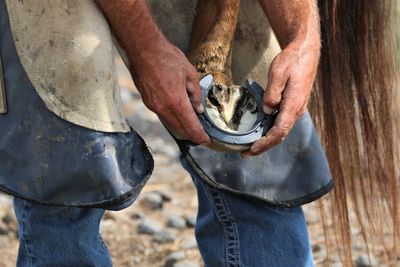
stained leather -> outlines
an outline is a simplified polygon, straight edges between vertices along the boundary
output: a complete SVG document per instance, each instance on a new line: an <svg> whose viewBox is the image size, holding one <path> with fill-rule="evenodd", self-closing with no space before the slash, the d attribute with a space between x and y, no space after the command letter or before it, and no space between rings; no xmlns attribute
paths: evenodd
<svg viewBox="0 0 400 267"><path fill-rule="evenodd" d="M192 146L179 140L178 143L183 154L183 165L193 170L204 180L213 186L243 196L261 200L270 205L285 207L299 206L317 199L332 189L333 183L330 170L324 153L308 112L296 124L284 143L279 145L257 157L246 159L241 159L239 153L226 153L214 151L201 146ZM247 0L241 2L238 24L233 45L232 58L232 67L233 79L236 84L243 84L246 79L250 78L266 88L269 67L273 59L280 51L279 44L263 11L258 0ZM161 29L170 41L186 52L188 51L194 12L196 7L196 0L174 0L168 1L148 0L152 12Z"/></svg>
<svg viewBox="0 0 400 267"><path fill-rule="evenodd" d="M128 133L108 133L91 130L66 121L49 111L37 93L19 60L9 26L4 0L0 0L0 56L3 66L5 85L7 93L8 113L0 116L0 189L7 193L43 204L47 204L86 207L99 207L113 209L119 209L131 203L137 196L148 179L153 169L153 159L142 138L133 129Z"/></svg>
<svg viewBox="0 0 400 267"><path fill-rule="evenodd" d="M284 142L258 156L245 159L241 158L239 153L227 153L211 150L203 146L193 146L181 141L177 141L183 153L183 159L187 161L185 165L195 170L198 175L213 186L238 194L262 200L271 205L283 207L296 207L318 199L333 188L333 181L327 160L309 114L305 113L296 123Z"/></svg>
<svg viewBox="0 0 400 267"><path fill-rule="evenodd" d="M126 122L122 109L119 87L115 68L113 43L110 29L106 20L94 0L26 0L22 1L6 0L9 17L16 48L22 65L34 87L48 109L61 118L80 126L104 132L129 132L129 127Z"/></svg>

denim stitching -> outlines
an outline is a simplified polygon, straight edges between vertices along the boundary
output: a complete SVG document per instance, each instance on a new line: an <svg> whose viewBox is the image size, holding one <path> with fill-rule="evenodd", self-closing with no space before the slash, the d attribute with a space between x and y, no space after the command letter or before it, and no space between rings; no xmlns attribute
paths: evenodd
<svg viewBox="0 0 400 267"><path fill-rule="evenodd" d="M218 220L222 225L224 230L225 240L225 251L226 267L240 267L239 252L239 238L236 223L233 218L226 204L222 194L217 190L210 187L209 190L206 186L206 191L208 191L213 200L214 206L214 211Z"/></svg>
<svg viewBox="0 0 400 267"><path fill-rule="evenodd" d="M30 263L29 266L32 266L33 264L33 255L29 252L26 240L24 238L24 211L27 201L25 200L23 200L23 205L20 211L21 215L21 221L20 225L21 233L21 240L23 241L23 245L30 259Z"/></svg>

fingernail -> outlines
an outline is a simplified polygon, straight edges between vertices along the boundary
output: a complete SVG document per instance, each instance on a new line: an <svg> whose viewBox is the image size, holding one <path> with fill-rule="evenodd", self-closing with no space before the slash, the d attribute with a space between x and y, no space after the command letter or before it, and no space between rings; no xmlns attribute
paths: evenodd
<svg viewBox="0 0 400 267"><path fill-rule="evenodd" d="M269 114L267 115L272 115L274 113L275 109L273 109L265 105L263 105L263 109L264 113Z"/></svg>
<svg viewBox="0 0 400 267"><path fill-rule="evenodd" d="M211 144L211 140L208 138L207 137L207 141L199 143L201 144L199 145L207 146Z"/></svg>
<svg viewBox="0 0 400 267"><path fill-rule="evenodd" d="M197 112L199 113L203 113L204 112L204 108L202 104L200 104L197 108Z"/></svg>

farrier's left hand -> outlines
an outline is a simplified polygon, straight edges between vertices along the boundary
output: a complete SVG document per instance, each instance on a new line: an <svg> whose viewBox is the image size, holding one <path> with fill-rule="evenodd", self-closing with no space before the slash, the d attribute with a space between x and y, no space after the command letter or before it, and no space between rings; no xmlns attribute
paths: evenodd
<svg viewBox="0 0 400 267"><path fill-rule="evenodd" d="M315 78L320 54L319 46L311 45L301 42L294 42L289 45L277 55L271 64L268 75L268 84L263 97L264 107L264 113L271 114L277 110L279 110L273 126L265 135L253 144L249 150L242 152L242 157L247 157L261 154L275 145L281 143L289 133L297 119L303 115L306 111L308 102Z"/></svg>

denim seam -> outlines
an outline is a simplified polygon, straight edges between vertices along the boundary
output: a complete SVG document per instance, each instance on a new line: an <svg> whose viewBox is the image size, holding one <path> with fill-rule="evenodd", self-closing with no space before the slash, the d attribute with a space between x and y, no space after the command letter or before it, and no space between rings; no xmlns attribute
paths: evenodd
<svg viewBox="0 0 400 267"><path fill-rule="evenodd" d="M104 241L100 233L98 235L99 242L100 240L100 245L107 254L107 255L111 255L109 250ZM106 265L103 266L107 267Z"/></svg>
<svg viewBox="0 0 400 267"><path fill-rule="evenodd" d="M226 204L225 200L223 196L219 191L212 188L206 188L206 192L207 190L213 200L214 207L214 211L219 222L222 224L224 232L225 238L225 258L227 267L240 267L239 250L239 237L236 224Z"/></svg>
<svg viewBox="0 0 400 267"><path fill-rule="evenodd" d="M33 255L29 252L27 243L24 237L24 227L25 223L24 214L24 210L27 202L28 201L24 200L23 205L20 211L21 217L21 222L20 226L21 232L21 239L23 243L23 245L30 259L30 263L29 266L32 266L33 264Z"/></svg>

